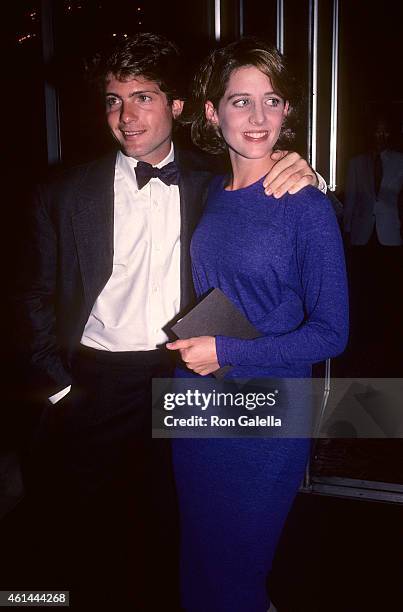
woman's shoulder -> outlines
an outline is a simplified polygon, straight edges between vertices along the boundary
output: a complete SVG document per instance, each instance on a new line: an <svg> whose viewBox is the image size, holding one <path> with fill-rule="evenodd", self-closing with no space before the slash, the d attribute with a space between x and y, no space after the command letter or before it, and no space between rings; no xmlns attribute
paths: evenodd
<svg viewBox="0 0 403 612"><path fill-rule="evenodd" d="M317 188L310 185L303 188L297 192L293 194L284 194L289 198L290 202L296 205L308 207L314 207L320 204L325 202L329 204L329 201L326 195Z"/></svg>
<svg viewBox="0 0 403 612"><path fill-rule="evenodd" d="M283 196L286 210L289 210L295 219L302 223L306 222L309 223L313 222L317 224L328 221L331 219L336 220L336 216L330 199L318 189L312 186L306 186L293 195L288 193Z"/></svg>

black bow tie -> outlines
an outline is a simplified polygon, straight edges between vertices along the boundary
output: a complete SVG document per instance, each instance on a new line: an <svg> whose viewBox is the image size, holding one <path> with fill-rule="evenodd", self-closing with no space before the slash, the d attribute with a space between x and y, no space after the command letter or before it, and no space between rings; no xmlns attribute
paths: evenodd
<svg viewBox="0 0 403 612"><path fill-rule="evenodd" d="M135 171L137 180L138 188L141 189L149 182L151 178L158 178L167 185L173 184L177 185L179 181L179 171L175 162L171 162L167 164L160 169L151 165L150 163L140 161L135 168Z"/></svg>

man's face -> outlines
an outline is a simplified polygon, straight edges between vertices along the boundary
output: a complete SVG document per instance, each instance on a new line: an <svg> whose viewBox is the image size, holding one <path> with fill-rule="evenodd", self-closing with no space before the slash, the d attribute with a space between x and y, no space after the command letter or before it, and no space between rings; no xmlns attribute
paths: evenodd
<svg viewBox="0 0 403 612"><path fill-rule="evenodd" d="M169 104L166 95L160 89L158 84L141 76L125 81L118 80L114 75L110 74L105 83L106 115L108 124L112 134L119 144L123 152L128 156L133 157L140 161L145 161L154 165L159 163L168 155L171 146L172 126L173 118L179 116L183 107L183 100L173 100L172 105Z"/></svg>

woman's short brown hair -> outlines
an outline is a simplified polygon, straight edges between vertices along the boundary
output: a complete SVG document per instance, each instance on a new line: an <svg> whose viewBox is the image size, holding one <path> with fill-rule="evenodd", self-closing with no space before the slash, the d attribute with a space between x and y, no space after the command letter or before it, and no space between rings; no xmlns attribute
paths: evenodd
<svg viewBox="0 0 403 612"><path fill-rule="evenodd" d="M216 109L226 90L232 72L239 68L247 66L255 66L264 74L269 77L275 92L289 103L289 111L276 145L281 147L287 145L293 140L295 133L291 126L296 114L295 84L286 67L283 58L275 47L254 37L247 37L212 52L202 64L194 79L192 96L191 123L191 133L193 142L204 151L215 154L225 152L227 147L219 129L206 119L205 112L205 102L210 100Z"/></svg>

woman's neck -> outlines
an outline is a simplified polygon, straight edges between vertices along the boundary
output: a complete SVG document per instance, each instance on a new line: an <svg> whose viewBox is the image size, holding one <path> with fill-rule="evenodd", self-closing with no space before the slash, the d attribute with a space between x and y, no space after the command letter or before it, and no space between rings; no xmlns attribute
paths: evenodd
<svg viewBox="0 0 403 612"><path fill-rule="evenodd" d="M232 175L226 189L229 190L234 190L247 187L257 181L268 173L275 163L270 156L260 159L249 159L233 155L230 153L232 169Z"/></svg>

